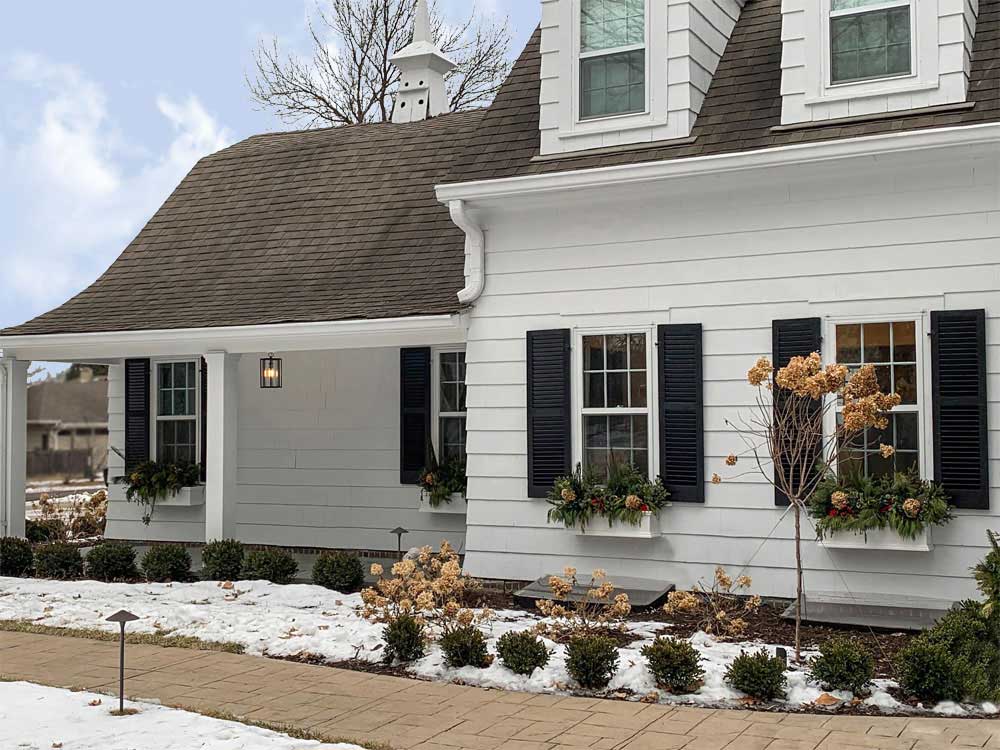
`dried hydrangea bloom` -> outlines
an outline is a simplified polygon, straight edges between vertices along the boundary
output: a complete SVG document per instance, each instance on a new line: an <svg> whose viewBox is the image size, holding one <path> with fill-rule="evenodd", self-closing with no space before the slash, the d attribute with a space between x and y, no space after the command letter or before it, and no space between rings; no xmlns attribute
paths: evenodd
<svg viewBox="0 0 1000 750"><path fill-rule="evenodd" d="M730 454L725 461L726 465L731 467L736 465L738 461L738 457L734 454Z"/></svg>
<svg viewBox="0 0 1000 750"><path fill-rule="evenodd" d="M635 495L630 495L625 498L625 507L630 510L636 511L640 509L643 504L642 499Z"/></svg>
<svg viewBox="0 0 1000 750"><path fill-rule="evenodd" d="M667 614L673 614L679 612L687 612L692 611L697 608L699 601L698 597L690 591L673 591L668 594L668 599L663 608Z"/></svg>
<svg viewBox="0 0 1000 750"><path fill-rule="evenodd" d="M735 583L736 587L741 589L745 588L749 588L752 584L752 578L747 575L742 575L737 578Z"/></svg>
<svg viewBox="0 0 1000 750"><path fill-rule="evenodd" d="M910 518L913 519L917 518L922 508L922 504L920 500L915 498L910 498L904 501L903 506L904 513Z"/></svg>
<svg viewBox="0 0 1000 750"><path fill-rule="evenodd" d="M749 369L747 377L749 383L754 386L759 386L770 383L773 370L770 360L765 357L761 357L757 361L753 368Z"/></svg>
<svg viewBox="0 0 1000 750"><path fill-rule="evenodd" d="M380 577L384 574L384 570L382 564L375 563L371 565L370 571L372 576L376 577Z"/></svg>
<svg viewBox="0 0 1000 750"><path fill-rule="evenodd" d="M879 452L882 458L888 459L892 457L895 453L895 449L892 445L880 444L879 448Z"/></svg>
<svg viewBox="0 0 1000 750"><path fill-rule="evenodd" d="M717 474L717 473L713 473L711 480L712 484L719 485L722 481L721 477Z"/></svg>
<svg viewBox="0 0 1000 750"><path fill-rule="evenodd" d="M563 500L568 503L575 501L576 497L575 493L572 489L567 487L562 490L560 494Z"/></svg>
<svg viewBox="0 0 1000 750"><path fill-rule="evenodd" d="M845 509L849 503L849 499L847 493L839 490L831 493L831 504L839 510Z"/></svg>
<svg viewBox="0 0 1000 750"><path fill-rule="evenodd" d="M565 566L563 573L567 578L574 578L577 573L577 568L570 566Z"/></svg>
<svg viewBox="0 0 1000 750"><path fill-rule="evenodd" d="M602 580L607 578L607 572L603 569L595 569L592 574L593 579L598 580Z"/></svg>

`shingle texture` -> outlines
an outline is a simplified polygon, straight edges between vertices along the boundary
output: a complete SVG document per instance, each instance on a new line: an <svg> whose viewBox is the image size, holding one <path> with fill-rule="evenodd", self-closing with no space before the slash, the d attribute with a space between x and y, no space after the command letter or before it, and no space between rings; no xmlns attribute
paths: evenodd
<svg viewBox="0 0 1000 750"><path fill-rule="evenodd" d="M973 124L1000 120L1000 0L980 0L969 96L975 107L970 110L932 115L901 116L847 125L834 123L824 127L772 133L771 128L781 124L781 0L748 0L734 29L692 132L694 143L533 161L539 150L540 31L536 31L449 177L449 182L463 182L711 155L809 142L880 134L905 130Z"/></svg>
<svg viewBox="0 0 1000 750"><path fill-rule="evenodd" d="M108 381L104 379L88 381L62 381L52 380L31 384L27 390L27 422L99 423L106 424L108 420Z"/></svg>
<svg viewBox="0 0 1000 750"><path fill-rule="evenodd" d="M382 124L256 136L201 160L117 260L96 282L61 307L3 333L21 334L168 329L411 316L454 312L459 306L456 294L464 284L464 234L451 222L447 208L438 202L433 192L483 115L482 111L452 114L413 124Z"/></svg>

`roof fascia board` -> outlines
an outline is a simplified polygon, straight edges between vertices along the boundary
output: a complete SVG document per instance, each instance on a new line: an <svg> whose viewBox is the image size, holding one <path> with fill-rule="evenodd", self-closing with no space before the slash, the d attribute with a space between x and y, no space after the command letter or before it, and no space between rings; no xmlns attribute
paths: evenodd
<svg viewBox="0 0 1000 750"><path fill-rule="evenodd" d="M874 157L967 145L994 144L1000 142L1000 122L912 131L784 146L741 152L543 174L461 183L448 183L435 187L439 201L483 201L593 188L606 188L618 185L649 183L663 180L716 175L865 157Z"/></svg>
<svg viewBox="0 0 1000 750"><path fill-rule="evenodd" d="M225 351L230 353L277 352L405 346L418 346L465 343L466 325L462 315L437 315L401 318L206 328L167 329L163 330L0 336L0 353L23 360L48 361L110 361L130 357L185 355L201 354L210 351Z"/></svg>

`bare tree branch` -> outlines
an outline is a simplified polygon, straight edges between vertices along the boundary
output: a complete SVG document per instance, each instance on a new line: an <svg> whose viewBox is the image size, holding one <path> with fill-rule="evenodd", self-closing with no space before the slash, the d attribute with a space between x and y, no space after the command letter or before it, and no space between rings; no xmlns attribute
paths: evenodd
<svg viewBox="0 0 1000 750"><path fill-rule="evenodd" d="M307 128L388 121L392 117L393 97L399 82L399 72L391 62L392 56L411 41L416 0L317 0L315 16L308 24L312 53L308 60L280 50L276 39L261 41L254 53L254 73L245 77L251 97L260 109L271 111L284 122ZM488 105L511 69L509 55L512 38L508 19L499 20L480 14L474 6L466 19L457 24L447 24L433 2L431 10L432 29L443 52L456 62L457 68L446 77L449 110L457 112Z"/></svg>

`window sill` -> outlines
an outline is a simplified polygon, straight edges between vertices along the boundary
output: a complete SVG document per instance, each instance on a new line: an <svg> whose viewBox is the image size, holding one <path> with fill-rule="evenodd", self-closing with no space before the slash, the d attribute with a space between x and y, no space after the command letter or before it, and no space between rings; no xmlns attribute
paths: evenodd
<svg viewBox="0 0 1000 750"><path fill-rule="evenodd" d="M824 89L824 93L818 96L807 96L803 102L808 106L813 106L837 102L900 94L914 93L932 90L939 88L939 84L936 80L931 82L919 82L893 85L893 82L898 82L905 79L895 78L881 80L874 84L870 81L829 86Z"/></svg>
<svg viewBox="0 0 1000 750"><path fill-rule="evenodd" d="M571 130L561 131L558 135L558 139L568 141L598 134L623 132L667 126L667 117L654 117L648 112L635 113L583 120L577 120L573 125Z"/></svg>
<svg viewBox="0 0 1000 750"><path fill-rule="evenodd" d="M964 102L911 109L847 117L774 126L769 129L773 133L789 132L838 126L861 124L883 120L935 115L966 111L975 108L976 102Z"/></svg>

